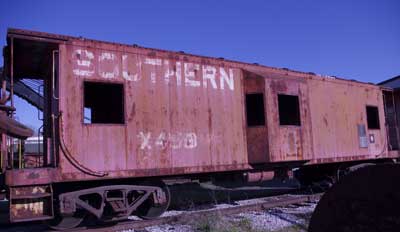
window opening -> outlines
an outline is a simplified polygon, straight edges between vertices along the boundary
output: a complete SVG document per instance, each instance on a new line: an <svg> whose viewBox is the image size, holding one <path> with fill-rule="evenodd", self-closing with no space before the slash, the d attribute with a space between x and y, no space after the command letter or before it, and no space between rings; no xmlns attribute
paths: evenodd
<svg viewBox="0 0 400 232"><path fill-rule="evenodd" d="M88 82L84 82L84 118L83 120L85 124L124 124L124 107L123 88L123 84L109 83Z"/></svg>
<svg viewBox="0 0 400 232"><path fill-rule="evenodd" d="M278 99L279 117L280 125L293 125L300 126L301 124L300 117L299 100L298 96L292 95L290 95L278 94Z"/></svg>
<svg viewBox="0 0 400 232"><path fill-rule="evenodd" d="M367 117L367 121L368 129L380 129L379 116L378 107L374 106L366 106Z"/></svg>
<svg viewBox="0 0 400 232"><path fill-rule="evenodd" d="M246 94L246 105L247 125L248 127L257 126L261 126L265 125L265 120L264 99L264 94L262 93L254 93L250 94Z"/></svg>

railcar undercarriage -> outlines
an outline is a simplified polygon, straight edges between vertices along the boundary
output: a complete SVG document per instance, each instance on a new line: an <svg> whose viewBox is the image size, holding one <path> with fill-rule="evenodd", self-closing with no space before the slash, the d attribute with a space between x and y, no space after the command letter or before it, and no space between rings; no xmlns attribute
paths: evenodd
<svg viewBox="0 0 400 232"><path fill-rule="evenodd" d="M114 185L89 188L60 194L56 202L58 206L55 219L48 221L48 224L55 229L66 229L78 226L84 219L87 214L92 214L98 221L108 222L126 219L133 214L145 219L151 219L159 216L166 211L170 202L170 195L168 187L163 182L159 181L160 186L138 185Z"/></svg>

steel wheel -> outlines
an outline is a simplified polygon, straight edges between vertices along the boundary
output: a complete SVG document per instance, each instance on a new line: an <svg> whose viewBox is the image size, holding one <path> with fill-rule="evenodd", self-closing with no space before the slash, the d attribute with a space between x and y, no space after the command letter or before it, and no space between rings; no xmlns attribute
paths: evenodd
<svg viewBox="0 0 400 232"><path fill-rule="evenodd" d="M170 204L171 198L171 196L170 191L168 187L164 182L160 181L159 181L155 183L150 183L152 184L146 183L142 185L149 185L156 186L160 187L163 191L166 197L166 201L164 204L156 205L152 196L149 197L144 203L139 206L135 213L137 216L143 219L153 219L158 217L162 215L168 208Z"/></svg>

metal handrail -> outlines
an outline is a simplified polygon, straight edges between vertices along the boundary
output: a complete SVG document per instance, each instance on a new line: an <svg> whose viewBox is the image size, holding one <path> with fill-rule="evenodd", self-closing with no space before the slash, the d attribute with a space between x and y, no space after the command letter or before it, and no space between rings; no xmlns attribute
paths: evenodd
<svg viewBox="0 0 400 232"><path fill-rule="evenodd" d="M59 100L59 98L55 96L55 68L56 70L55 63L55 54L57 54L60 52L57 50L53 50L52 53L52 95L53 99L58 100Z"/></svg>
<svg viewBox="0 0 400 232"><path fill-rule="evenodd" d="M39 127L38 132L38 145L37 143L38 149L38 153L42 158L43 162L44 160L44 150L43 135L41 131L43 130L43 125ZM37 165L37 166L41 166L40 163L40 157ZM41 148L42 146L42 151L40 150ZM44 165L44 163L41 164Z"/></svg>
<svg viewBox="0 0 400 232"><path fill-rule="evenodd" d="M40 96L41 91L44 87L44 85L42 84L38 86L38 92ZM45 118L40 118L40 113L41 111L38 107L38 120L43 121L44 119Z"/></svg>
<svg viewBox="0 0 400 232"><path fill-rule="evenodd" d="M3 171L3 150L2 143L0 143L0 173L4 172Z"/></svg>
<svg viewBox="0 0 400 232"><path fill-rule="evenodd" d="M22 141L20 138L18 141L18 164L19 162L18 168L21 169L23 168L23 163L24 163L22 159L23 159L22 150Z"/></svg>

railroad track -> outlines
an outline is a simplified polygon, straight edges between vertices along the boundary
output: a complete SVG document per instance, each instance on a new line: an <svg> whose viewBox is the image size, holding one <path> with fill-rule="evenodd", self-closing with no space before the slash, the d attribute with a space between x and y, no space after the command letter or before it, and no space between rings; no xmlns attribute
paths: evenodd
<svg viewBox="0 0 400 232"><path fill-rule="evenodd" d="M79 227L72 230L68 230L68 232L75 232L84 231L89 232L130 231L137 229L164 224L185 222L190 218L218 215L221 216L235 214L252 211L258 211L272 208L279 207L306 202L319 200L319 199L322 194L302 195L289 195L284 195L254 199L252 199L257 201L254 203L234 205L228 207L199 210L188 212L184 212L174 215L161 217L153 220L136 220L122 221L115 225L95 228L91 227Z"/></svg>

